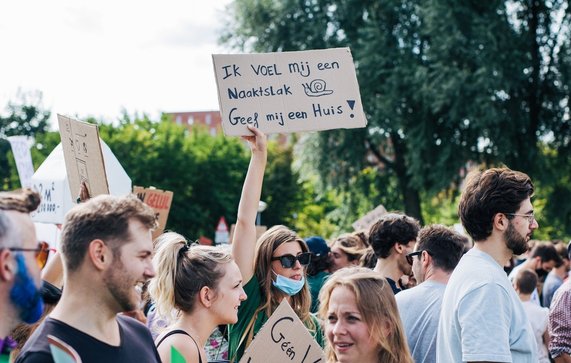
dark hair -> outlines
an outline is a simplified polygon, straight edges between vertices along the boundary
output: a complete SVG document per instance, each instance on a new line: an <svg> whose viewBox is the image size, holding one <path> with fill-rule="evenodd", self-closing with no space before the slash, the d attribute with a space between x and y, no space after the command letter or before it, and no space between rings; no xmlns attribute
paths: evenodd
<svg viewBox="0 0 571 363"><path fill-rule="evenodd" d="M373 247L368 247L363 255L360 260L360 266L372 269L376 268L377 258L372 248Z"/></svg>
<svg viewBox="0 0 571 363"><path fill-rule="evenodd" d="M522 269L518 271L514 280L515 285L520 292L527 295L532 293L537 287L538 278L537 274L533 271L528 269Z"/></svg>
<svg viewBox="0 0 571 363"><path fill-rule="evenodd" d="M441 269L447 272L451 272L457 265L463 254L464 247L468 240L468 238L451 229L441 225L431 225L423 228L419 231L417 250L426 250L430 253L433 262L433 266Z"/></svg>
<svg viewBox="0 0 571 363"><path fill-rule="evenodd" d="M462 194L458 209L459 216L468 234L476 241L483 241L491 235L494 216L498 213L515 213L525 199L532 197L534 192L534 187L528 175L508 168L493 168L483 171L476 171L469 173L466 179L465 188Z"/></svg>
<svg viewBox="0 0 571 363"><path fill-rule="evenodd" d="M154 211L135 196L131 195L122 197L107 195L101 195L91 199L71 209L65 217L61 237L61 247L64 263L69 271L76 271L83 261L90 242L96 239L100 239L110 246L115 255L121 246L130 239L129 224L131 220L137 220L150 230L156 227L156 217Z"/></svg>
<svg viewBox="0 0 571 363"><path fill-rule="evenodd" d="M563 262L560 256L554 246L550 244L542 243L538 243L533 249L530 254L530 258L540 257L542 262L554 261L556 266L560 266Z"/></svg>
<svg viewBox="0 0 571 363"><path fill-rule="evenodd" d="M404 245L408 244L411 241L416 240L420 227L419 222L415 219L406 215L391 213L382 216L371 228L369 232L369 243L372 247L377 258L386 258L390 255L392 246L396 243Z"/></svg>

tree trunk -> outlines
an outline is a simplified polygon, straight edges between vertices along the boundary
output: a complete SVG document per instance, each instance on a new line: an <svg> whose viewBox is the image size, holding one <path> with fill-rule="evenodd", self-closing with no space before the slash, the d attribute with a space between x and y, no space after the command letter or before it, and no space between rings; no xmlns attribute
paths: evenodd
<svg viewBox="0 0 571 363"><path fill-rule="evenodd" d="M400 140L399 136L395 134L391 134L391 141L392 141L395 153L395 157L393 167L397 176L404 204L404 212L408 215L417 219L418 219L422 226L424 223L421 211L420 197L418 189L415 188L410 185L410 177L407 172L406 162L405 161L406 145Z"/></svg>

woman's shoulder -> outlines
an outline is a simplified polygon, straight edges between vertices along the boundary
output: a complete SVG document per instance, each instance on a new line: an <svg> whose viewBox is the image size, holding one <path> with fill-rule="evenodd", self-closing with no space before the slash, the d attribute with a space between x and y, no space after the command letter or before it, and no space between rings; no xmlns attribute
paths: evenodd
<svg viewBox="0 0 571 363"><path fill-rule="evenodd" d="M182 330L172 330L162 333L156 340L157 347L162 361L172 361L172 356L169 360L171 353L171 347L174 347L184 358L188 362L199 362L201 353L195 340L187 333Z"/></svg>

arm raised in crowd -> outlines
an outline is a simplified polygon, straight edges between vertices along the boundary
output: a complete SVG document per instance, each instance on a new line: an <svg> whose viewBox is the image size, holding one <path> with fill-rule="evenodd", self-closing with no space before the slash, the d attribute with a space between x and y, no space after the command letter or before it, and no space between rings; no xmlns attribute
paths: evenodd
<svg viewBox="0 0 571 363"><path fill-rule="evenodd" d="M254 259L256 240L256 228L255 224L259 201L260 201L263 180L267 159L267 137L261 131L251 126L247 127L254 135L241 137L249 143L252 154L250 162L244 183L238 210L237 220L232 243L232 254L243 276L243 281L247 282L252 278L254 271Z"/></svg>

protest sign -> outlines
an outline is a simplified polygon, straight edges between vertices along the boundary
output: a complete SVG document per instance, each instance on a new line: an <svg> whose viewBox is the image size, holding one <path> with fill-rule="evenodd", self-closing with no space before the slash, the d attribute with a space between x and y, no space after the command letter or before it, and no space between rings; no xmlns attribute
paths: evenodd
<svg viewBox="0 0 571 363"><path fill-rule="evenodd" d="M68 178L70 191L74 200L79 194L81 182L85 182L91 198L101 194L109 194L109 189L105 170L105 166L99 138L98 129L97 125L86 123L58 114L59 129L63 147L65 162Z"/></svg>
<svg viewBox="0 0 571 363"><path fill-rule="evenodd" d="M256 228L256 240L259 239L260 236L268 230L267 226L263 226L257 225ZM232 224L230 228L229 239L229 243L232 243L233 239L233 235L235 230L236 225L234 224Z"/></svg>
<svg viewBox="0 0 571 363"><path fill-rule="evenodd" d="M363 230L367 230L382 216L387 213L386 208L382 205L378 205L374 210L370 211L364 216L359 219L360 220L355 221L352 225L355 231Z"/></svg>
<svg viewBox="0 0 571 363"><path fill-rule="evenodd" d="M252 342L245 352L239 363L280 363L284 362L301 363L312 363L325 362L325 356L320 346L313 338L307 329L285 299L284 299L269 319L255 336Z"/></svg>
<svg viewBox="0 0 571 363"><path fill-rule="evenodd" d="M31 213L32 218L34 222L49 223L54 223L58 224L63 223L64 216L75 204L75 200L77 197L77 191L72 199L73 194L70 190L70 186L64 158L64 152L61 142L49 155L36 171L32 177L32 188L41 194L41 202L37 210ZM103 140L99 140L103 151L103 155L106 167L105 170L111 195L122 196L131 193L132 189L131 180L111 150Z"/></svg>
<svg viewBox="0 0 571 363"><path fill-rule="evenodd" d="M30 150L31 143L29 138L26 136L11 136L7 138L10 143L11 147L15 160L18 173L20 180L21 186L25 188L31 187L31 179L34 173L34 170Z"/></svg>
<svg viewBox="0 0 571 363"><path fill-rule="evenodd" d="M285 133L302 131L365 127L367 122L364 114L352 56L349 48L329 49L291 52L252 54L213 55L214 70L217 83L223 131L227 135L250 135L246 125L252 125L267 133Z"/></svg>
<svg viewBox="0 0 571 363"><path fill-rule="evenodd" d="M160 190L153 187L147 188L136 186L134 186L133 193L136 194L139 199L152 208L157 216L158 226L153 232L152 236L153 240L161 234L162 234L165 228L173 198L173 192Z"/></svg>

